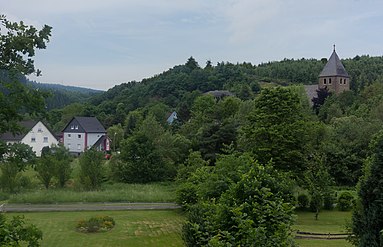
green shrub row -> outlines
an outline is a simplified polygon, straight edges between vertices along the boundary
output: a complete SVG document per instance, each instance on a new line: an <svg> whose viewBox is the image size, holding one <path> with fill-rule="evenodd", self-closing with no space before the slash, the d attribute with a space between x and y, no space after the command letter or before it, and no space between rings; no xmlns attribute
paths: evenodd
<svg viewBox="0 0 383 247"><path fill-rule="evenodd" d="M335 194L331 193L327 193L322 196L324 197L320 197L311 198L306 194L299 194L297 197L297 209L302 210L309 210L315 212L315 205L319 204L321 208L328 210L332 210L335 206L339 211L348 211L352 209L355 203L355 199L352 193L348 192L349 191L345 191L340 194L338 199Z"/></svg>

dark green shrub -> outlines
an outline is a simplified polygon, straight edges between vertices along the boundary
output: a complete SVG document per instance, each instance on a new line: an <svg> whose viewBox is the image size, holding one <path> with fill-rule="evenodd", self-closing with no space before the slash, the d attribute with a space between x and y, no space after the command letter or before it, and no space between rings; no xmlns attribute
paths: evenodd
<svg viewBox="0 0 383 247"><path fill-rule="evenodd" d="M334 203L336 202L336 198L332 192L328 192L324 194L324 203L323 208L327 210L331 210L334 209Z"/></svg>
<svg viewBox="0 0 383 247"><path fill-rule="evenodd" d="M176 198L176 202L180 205L185 209L186 209L191 205L195 204L198 200L197 191L196 185L195 185L191 183L183 183L179 188L176 193L177 193Z"/></svg>
<svg viewBox="0 0 383 247"><path fill-rule="evenodd" d="M89 149L82 154L79 159L80 170L79 173L79 180L81 184L85 189L90 190L95 190L100 188L102 182L103 176L103 166L102 168L103 160L103 153L98 151L94 149Z"/></svg>
<svg viewBox="0 0 383 247"><path fill-rule="evenodd" d="M32 188L33 186L31 185L33 185L31 180L30 177L25 176L21 176L19 180L20 187L26 189Z"/></svg>
<svg viewBox="0 0 383 247"><path fill-rule="evenodd" d="M314 193L311 198L310 203L310 211L318 213L323 206L323 197L318 193Z"/></svg>
<svg viewBox="0 0 383 247"><path fill-rule="evenodd" d="M0 201L1 201L9 199L9 194L8 194L4 192L1 192L0 190Z"/></svg>
<svg viewBox="0 0 383 247"><path fill-rule="evenodd" d="M88 220L80 220L77 224L76 229L81 232L88 233L103 232L111 230L115 225L115 222L113 218L109 216L95 216L97 217L93 217Z"/></svg>
<svg viewBox="0 0 383 247"><path fill-rule="evenodd" d="M342 211L348 211L352 209L354 202L354 196L349 192L342 192L338 199L338 205L337 205L339 210Z"/></svg>
<svg viewBox="0 0 383 247"><path fill-rule="evenodd" d="M297 199L298 203L298 209L302 209L303 210L308 208L310 201L308 195L304 194L300 194Z"/></svg>

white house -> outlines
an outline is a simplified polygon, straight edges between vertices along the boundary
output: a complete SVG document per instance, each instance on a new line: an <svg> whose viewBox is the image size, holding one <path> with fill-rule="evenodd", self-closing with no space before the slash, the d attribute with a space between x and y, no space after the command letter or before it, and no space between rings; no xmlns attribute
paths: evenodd
<svg viewBox="0 0 383 247"><path fill-rule="evenodd" d="M64 145L71 153L75 154L79 154L90 148L95 148L100 151L109 151L109 140L107 137L105 129L96 117L74 117L65 127L62 132L63 132L62 140Z"/></svg>
<svg viewBox="0 0 383 247"><path fill-rule="evenodd" d="M40 158L42 149L47 146L57 145L58 141L48 128L40 121L29 120L27 121L23 121L19 123L24 129L24 132L17 134L13 134L10 132L5 133L0 136L0 139L8 143L23 143L29 145L36 154Z"/></svg>

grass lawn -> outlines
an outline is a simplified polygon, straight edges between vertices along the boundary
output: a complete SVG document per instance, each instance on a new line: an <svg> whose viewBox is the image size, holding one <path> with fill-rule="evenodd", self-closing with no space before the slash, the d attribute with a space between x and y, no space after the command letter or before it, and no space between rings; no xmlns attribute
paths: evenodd
<svg viewBox="0 0 383 247"><path fill-rule="evenodd" d="M162 247L168 246L179 247L184 246L181 237L181 227L184 220L183 214L176 210L149 210L145 211L121 211L73 212L23 213L28 223L33 223L44 232L44 238L42 242L42 246L70 246L77 247L96 246L94 247L121 246L137 247L144 246ZM351 212L340 212L335 210L321 212L317 221L314 218L314 213L308 212L297 212L297 221L293 228L296 230L320 233L345 233L345 223L351 218ZM84 219L101 215L107 215L113 217L116 222L116 227L109 232L88 234L76 232L75 227L78 221ZM296 239L297 243L302 247L351 247L352 245L344 240L324 240ZM17 215L17 213L7 213L7 216Z"/></svg>
<svg viewBox="0 0 383 247"><path fill-rule="evenodd" d="M184 246L180 234L182 224L184 220L183 215L176 210L152 210L148 211L114 211L92 212L60 212L38 213L23 213L27 222L34 224L43 231L43 240L41 244L43 246L68 247L66 246L77 247L84 247L88 246L93 247L117 247L121 246L136 247L146 246L161 247L179 247ZM113 217L116 223L115 227L110 232L85 234L75 231L75 227L78 221L82 219L88 219L93 216L99 215L107 215ZM13 213L6 213L7 218L17 214Z"/></svg>
<svg viewBox="0 0 383 247"><path fill-rule="evenodd" d="M319 233L346 233L345 225L351 220L351 212L342 212L335 210L331 211L322 211L319 215L318 220L315 220L315 214L311 212L297 212L297 219L296 223L293 228L300 231ZM335 247L351 247L351 244L345 240L321 240L301 239L297 239L297 243L302 247L320 247L324 246Z"/></svg>

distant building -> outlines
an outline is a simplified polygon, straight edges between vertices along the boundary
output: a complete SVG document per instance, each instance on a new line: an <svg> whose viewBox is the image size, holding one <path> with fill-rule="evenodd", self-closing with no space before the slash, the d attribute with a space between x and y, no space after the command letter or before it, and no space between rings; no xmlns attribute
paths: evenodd
<svg viewBox="0 0 383 247"><path fill-rule="evenodd" d="M48 128L40 121L30 120L24 121L18 123L23 127L25 131L19 134L13 134L10 132L5 133L0 136L0 139L8 143L23 143L29 145L38 157L40 157L42 149L47 146L57 145L58 141Z"/></svg>
<svg viewBox="0 0 383 247"><path fill-rule="evenodd" d="M334 49L332 54L329 59L322 71L319 75L319 88L327 88L331 92L335 92L336 95L342 92L350 90L350 77L345 69L338 56L335 50L335 44Z"/></svg>
<svg viewBox="0 0 383 247"><path fill-rule="evenodd" d="M93 148L100 151L110 151L110 142L105 129L96 117L74 117L65 127L62 132L63 132L62 139L64 145L71 153L76 154L80 154L88 149Z"/></svg>
<svg viewBox="0 0 383 247"><path fill-rule="evenodd" d="M221 99L228 96L234 96L234 94L229 91L221 90L216 90L212 91L209 91L204 94L209 94L214 96L215 98L220 99Z"/></svg>
<svg viewBox="0 0 383 247"><path fill-rule="evenodd" d="M175 112L174 110L169 116L167 119L167 123L169 124L173 124L174 121L178 119L177 114L176 110Z"/></svg>

